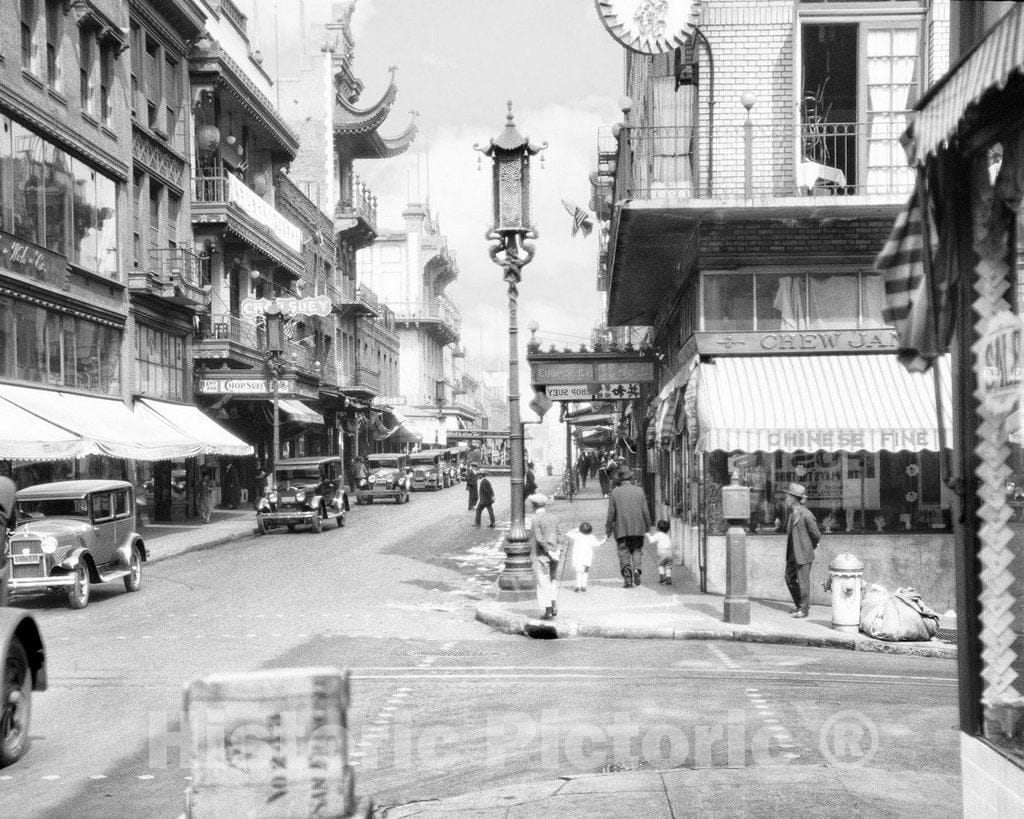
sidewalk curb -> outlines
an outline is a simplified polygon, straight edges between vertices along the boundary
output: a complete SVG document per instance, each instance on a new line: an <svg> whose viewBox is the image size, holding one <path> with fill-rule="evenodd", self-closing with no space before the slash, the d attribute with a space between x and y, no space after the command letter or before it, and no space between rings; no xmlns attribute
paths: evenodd
<svg viewBox="0 0 1024 819"><path fill-rule="evenodd" d="M825 648L904 655L940 659L956 659L956 646L950 645L903 644L877 641L840 633L818 636L749 627L731 627L725 624L720 628L693 628L679 629L670 627L612 626L580 622L554 623L506 611L497 601L490 600L477 603L475 619L502 632L527 636L527 627L545 626L554 628L559 638L578 637L593 637L615 639L717 640Z"/></svg>
<svg viewBox="0 0 1024 819"><path fill-rule="evenodd" d="M182 550L164 554L151 554L152 547L147 544L147 564L155 563L181 556L194 552L206 550L249 538L258 534L254 526L253 530L238 532L228 535L220 536L208 541L204 541L191 544ZM143 542L147 541L143 531Z"/></svg>

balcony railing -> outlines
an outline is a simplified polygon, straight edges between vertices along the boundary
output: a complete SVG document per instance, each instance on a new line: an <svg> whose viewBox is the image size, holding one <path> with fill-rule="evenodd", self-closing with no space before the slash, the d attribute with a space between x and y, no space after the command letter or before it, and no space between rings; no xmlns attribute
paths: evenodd
<svg viewBox="0 0 1024 819"><path fill-rule="evenodd" d="M335 219L354 218L361 220L375 233L377 228L377 216L378 210L377 197L372 193L371 189L356 176L353 180L349 190L336 205Z"/></svg>
<svg viewBox="0 0 1024 819"><path fill-rule="evenodd" d="M224 15L235 27L243 37L247 37L247 16L230 0L221 0L220 5L220 9Z"/></svg>
<svg viewBox="0 0 1024 819"><path fill-rule="evenodd" d="M149 250L149 268L163 279L180 283L195 290L201 290L207 283L206 260L189 250L182 248L159 248Z"/></svg>
<svg viewBox="0 0 1024 819"><path fill-rule="evenodd" d="M199 204L222 204L226 209L229 204L236 206L254 221L271 232L283 245L296 254L302 254L302 235L300 229L250 188L236 178L229 175L196 177L193 181L194 201Z"/></svg>
<svg viewBox="0 0 1024 819"><path fill-rule="evenodd" d="M372 308L376 312L380 313L381 305L379 299L375 292L365 285L359 285L356 289L356 299Z"/></svg>
<svg viewBox="0 0 1024 819"><path fill-rule="evenodd" d="M356 387L364 387L379 392L380 390L380 370L363 366L357 366L354 373L349 380L349 386Z"/></svg>
<svg viewBox="0 0 1024 819"><path fill-rule="evenodd" d="M450 301L442 297L437 297L433 300L419 301L391 302L389 305L394 312L397 321L426 321L437 322L446 326L458 337L461 329L461 318L457 309Z"/></svg>
<svg viewBox="0 0 1024 819"><path fill-rule="evenodd" d="M229 341L254 350L262 350L265 346L265 338L262 328L257 327L251 320L229 315L220 314L206 317L203 323L202 341Z"/></svg>
<svg viewBox="0 0 1024 819"><path fill-rule="evenodd" d="M810 123L798 125L763 125L755 123L749 127L716 128L709 141L708 133L689 126L638 126L623 128L615 164L615 201L627 198L755 198L818 195L907 195L914 181L898 139L906 127L901 121L866 123Z"/></svg>

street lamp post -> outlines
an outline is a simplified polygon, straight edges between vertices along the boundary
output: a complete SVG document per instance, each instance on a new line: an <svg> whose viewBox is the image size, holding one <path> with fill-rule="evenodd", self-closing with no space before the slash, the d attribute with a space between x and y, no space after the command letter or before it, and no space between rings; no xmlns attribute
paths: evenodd
<svg viewBox="0 0 1024 819"><path fill-rule="evenodd" d="M505 130L485 147L474 145L475 149L492 160L493 224L486 233L491 260L501 268L508 287L509 319L509 429L511 462L510 483L511 523L504 547L506 554L505 565L498 578L499 597L505 599L525 599L533 596L535 584L525 523L523 488L524 479L523 428L520 421L517 311L518 289L523 267L532 261L536 248L526 240L538 238L531 220L530 197L530 158L548 146L546 142L536 146L516 130L509 100Z"/></svg>
<svg viewBox="0 0 1024 819"><path fill-rule="evenodd" d="M444 407L446 398L445 393L446 382L443 380L435 380L435 400L438 410L438 425L435 437L435 444L440 445L439 435L445 418L444 411Z"/></svg>
<svg viewBox="0 0 1024 819"><path fill-rule="evenodd" d="M272 455L268 471L271 476L275 474L274 469L280 453L280 423L279 404L280 382L285 362L283 356L283 333L281 308L274 298L266 305L264 312L266 331L266 363L272 395L273 417Z"/></svg>

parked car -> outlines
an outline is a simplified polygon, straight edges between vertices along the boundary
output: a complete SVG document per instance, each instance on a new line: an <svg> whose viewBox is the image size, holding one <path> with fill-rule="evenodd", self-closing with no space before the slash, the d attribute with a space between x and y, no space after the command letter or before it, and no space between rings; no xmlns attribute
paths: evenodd
<svg viewBox="0 0 1024 819"><path fill-rule="evenodd" d="M30 614L19 609L3 608L0 612L0 668L2 672L0 695L0 768L13 764L24 755L29 746L32 691L46 691L47 683L44 645L36 622Z"/></svg>
<svg viewBox="0 0 1024 819"><path fill-rule="evenodd" d="M101 480L71 480L33 486L18 491L16 495L17 526L11 534L7 547L10 575L7 584L11 596L58 588L66 589L68 602L72 609L82 609L89 603L92 585L122 579L126 590L133 593L141 588L143 563L147 558L144 540L135 530L136 518L133 486L125 481Z"/></svg>
<svg viewBox="0 0 1024 819"><path fill-rule="evenodd" d="M448 485L442 461L443 452L439 450L425 450L418 452L410 453L409 458L410 466L412 470L412 489L417 491L428 490L436 491Z"/></svg>
<svg viewBox="0 0 1024 819"><path fill-rule="evenodd" d="M344 482L341 460L338 456L321 456L279 460L274 466L272 483L257 503L257 531L263 535L276 526L285 525L291 532L298 524L309 525L313 533L321 533L324 519L333 517L339 528L345 526L345 518L350 506Z"/></svg>
<svg viewBox="0 0 1024 819"><path fill-rule="evenodd" d="M397 503L407 503L410 497L411 479L409 473L409 456L401 453L369 454L365 459L370 472L367 478L363 479L357 489L357 503L370 504L379 499L392 499Z"/></svg>

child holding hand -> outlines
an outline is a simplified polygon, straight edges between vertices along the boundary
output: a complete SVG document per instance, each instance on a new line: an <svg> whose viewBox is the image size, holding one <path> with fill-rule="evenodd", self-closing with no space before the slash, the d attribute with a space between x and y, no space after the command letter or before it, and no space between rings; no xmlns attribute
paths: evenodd
<svg viewBox="0 0 1024 819"><path fill-rule="evenodd" d="M594 548L600 544L599 539L593 535L593 530L591 524L583 521L577 529L570 532L567 536L571 542L573 566L576 576L576 583L573 592L586 592L589 569L593 560Z"/></svg>
<svg viewBox="0 0 1024 819"><path fill-rule="evenodd" d="M667 520L659 520L656 525L656 532L646 534L649 543L655 547L659 574L659 583L672 584L671 574L672 570L672 543L669 535L670 525Z"/></svg>

